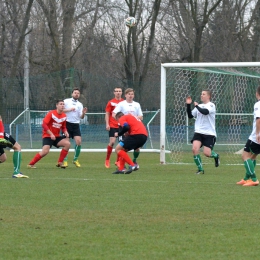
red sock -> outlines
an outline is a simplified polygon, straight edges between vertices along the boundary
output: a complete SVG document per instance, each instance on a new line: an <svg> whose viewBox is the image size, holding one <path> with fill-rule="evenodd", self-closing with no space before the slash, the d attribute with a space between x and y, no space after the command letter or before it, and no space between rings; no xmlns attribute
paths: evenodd
<svg viewBox="0 0 260 260"><path fill-rule="evenodd" d="M116 159L117 163L120 159L119 155L117 153L117 161Z"/></svg>
<svg viewBox="0 0 260 260"><path fill-rule="evenodd" d="M42 158L40 154L38 152L34 157L29 164L30 165L34 165L35 164Z"/></svg>
<svg viewBox="0 0 260 260"><path fill-rule="evenodd" d="M118 152L118 155L124 159L126 163L127 163L132 166L136 165L134 163L125 151L121 150Z"/></svg>
<svg viewBox="0 0 260 260"><path fill-rule="evenodd" d="M118 168L121 172L123 170L125 166L125 162L124 158L120 157L119 158L119 166Z"/></svg>
<svg viewBox="0 0 260 260"><path fill-rule="evenodd" d="M0 120L0 138L4 138L4 126L2 120Z"/></svg>
<svg viewBox="0 0 260 260"><path fill-rule="evenodd" d="M58 158L58 163L62 163L65 157L67 156L68 152L67 150L62 149L60 153L59 160Z"/></svg>
<svg viewBox="0 0 260 260"><path fill-rule="evenodd" d="M107 151L106 160L110 160L111 152L112 154L113 147L112 147L108 145L107 147Z"/></svg>

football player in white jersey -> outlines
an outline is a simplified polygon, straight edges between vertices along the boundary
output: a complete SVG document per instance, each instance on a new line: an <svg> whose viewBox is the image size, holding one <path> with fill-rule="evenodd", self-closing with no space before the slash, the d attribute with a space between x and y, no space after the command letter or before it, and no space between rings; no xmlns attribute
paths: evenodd
<svg viewBox="0 0 260 260"><path fill-rule="evenodd" d="M115 109L114 109L112 114L114 118L118 112L121 112L126 115L129 114L131 114L137 117L141 120L143 120L143 115L140 104L139 103L134 101L134 90L131 88L127 88L125 91L125 100L119 103L118 104ZM137 163L137 159L140 153L140 148L137 149L133 151L133 161L136 165L138 169L139 167L139 165Z"/></svg>
<svg viewBox="0 0 260 260"><path fill-rule="evenodd" d="M242 158L244 162L244 166L246 170L246 174L244 178L240 181L236 183L239 185L246 186L255 186L259 185L259 182L256 176L255 172L256 158L259 153L260 155L260 85L256 90L256 99L258 100L254 105L254 115L253 128L251 133L246 143L242 154Z"/></svg>
<svg viewBox="0 0 260 260"><path fill-rule="evenodd" d="M198 168L197 174L204 174L204 171L200 154L200 149L203 145L203 152L205 156L209 157L214 158L215 162L215 167L218 167L220 162L219 159L219 155L212 150L216 141L215 118L216 111L215 104L211 102L211 90L203 90L201 93L201 98L202 104L198 104L197 102L194 102L194 108L195 109L191 110L191 105L192 101L191 97L186 97L187 113L189 118L196 118L195 125L195 132L191 142L192 142L192 149L194 160Z"/></svg>
<svg viewBox="0 0 260 260"><path fill-rule="evenodd" d="M80 91L77 87L72 90L72 97L64 100L65 107L64 112L65 112L67 117L66 124L67 130L69 134L70 138L74 139L75 143L75 149L73 161L76 167L80 167L81 166L78 160L81 150L81 138L80 123L80 119L83 119L85 116L86 111L87 113L87 108L82 106L84 105L78 100L80 96ZM63 166L66 167L68 166L67 157L66 157L63 162Z"/></svg>

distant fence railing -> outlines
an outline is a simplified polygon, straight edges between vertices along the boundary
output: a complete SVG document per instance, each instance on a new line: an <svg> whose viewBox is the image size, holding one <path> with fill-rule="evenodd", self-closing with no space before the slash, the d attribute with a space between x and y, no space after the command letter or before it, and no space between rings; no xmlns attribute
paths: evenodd
<svg viewBox="0 0 260 260"><path fill-rule="evenodd" d="M42 146L42 121L44 117L48 111L29 110L28 109L19 114L11 123L9 127L10 134L20 143L23 149L40 149ZM109 141L108 133L105 128L105 113L87 113L85 117L81 122L80 126L82 135L82 149L105 149ZM160 109L155 111L144 111L143 122L146 126L149 134L148 140L144 147L146 149L159 149L159 136L160 138L159 126L160 122L159 115Z"/></svg>

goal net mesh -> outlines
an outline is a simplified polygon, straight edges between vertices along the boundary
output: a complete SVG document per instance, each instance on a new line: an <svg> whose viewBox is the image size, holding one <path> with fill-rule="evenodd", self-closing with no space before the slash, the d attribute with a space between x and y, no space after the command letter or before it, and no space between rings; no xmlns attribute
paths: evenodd
<svg viewBox="0 0 260 260"><path fill-rule="evenodd" d="M212 90L212 97L211 101L215 103L217 111L216 118L217 141L214 148L215 151L220 154L222 164L242 164L241 152L252 130L253 114L253 106L256 101L255 92L257 87L260 86L260 67L184 67L166 67L166 124L165 157L166 163L192 163L191 140L194 133L194 125L195 119L188 120L186 110L186 97L191 96L193 101L201 103L200 99L201 91L207 89ZM203 157L203 163L213 163L211 158Z"/></svg>

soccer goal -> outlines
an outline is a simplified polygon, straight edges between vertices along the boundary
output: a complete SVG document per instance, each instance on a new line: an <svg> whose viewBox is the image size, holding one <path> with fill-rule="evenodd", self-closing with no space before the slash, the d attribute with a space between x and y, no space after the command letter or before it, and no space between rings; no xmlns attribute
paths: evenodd
<svg viewBox="0 0 260 260"><path fill-rule="evenodd" d="M256 101L255 92L257 87L260 86L260 62L248 62L244 63L166 63L161 65L161 106L160 129L160 163L193 163L190 142L194 133L194 119L188 119L186 112L186 97L190 95L194 101L201 103L200 96L202 90L207 89L212 90L212 102L215 103L217 111L216 118L217 141L214 149L220 156L222 164L241 164L241 151L252 130L253 114L253 106ZM212 163L212 159L205 159L203 158L204 163Z"/></svg>

